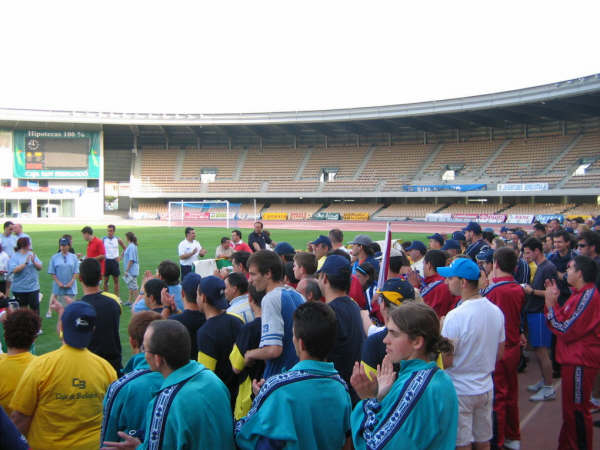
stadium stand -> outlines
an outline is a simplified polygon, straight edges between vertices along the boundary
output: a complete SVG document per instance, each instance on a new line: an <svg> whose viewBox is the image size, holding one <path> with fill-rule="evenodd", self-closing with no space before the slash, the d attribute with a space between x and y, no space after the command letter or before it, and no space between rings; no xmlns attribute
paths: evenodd
<svg viewBox="0 0 600 450"><path fill-rule="evenodd" d="M598 204L584 203L585 204L580 204L566 211L566 214L570 216L572 215L593 216L600 215L600 207Z"/></svg>
<svg viewBox="0 0 600 450"><path fill-rule="evenodd" d="M185 150L185 156L181 168L181 180L188 179L200 180L201 169L217 169L217 178L220 180L232 180L241 151L237 149L230 150L219 148L189 148Z"/></svg>
<svg viewBox="0 0 600 450"><path fill-rule="evenodd" d="M383 205L379 203L367 203L333 202L321 211L326 212L331 212L343 214L354 213L366 213L370 216L380 209Z"/></svg>
<svg viewBox="0 0 600 450"><path fill-rule="evenodd" d="M559 214L575 206L575 204L571 203L566 204L552 203L537 203L531 204L519 203L512 206L502 211L503 214L533 214L533 215L542 213L545 214Z"/></svg>
<svg viewBox="0 0 600 450"><path fill-rule="evenodd" d="M485 171L488 176L500 177L500 182L531 182L538 181L531 178L537 177L566 146L572 138L572 136L547 136L542 137L523 139L512 139L499 155ZM542 180L546 181L548 177L541 177L540 181Z"/></svg>
<svg viewBox="0 0 600 450"><path fill-rule="evenodd" d="M434 159L423 172L421 180L431 179L440 180L442 174L446 169L447 165L464 165L464 168L455 176L459 179L473 179L479 172L483 164L501 144L501 141L491 141L478 141L454 143L444 143L439 152Z"/></svg>
<svg viewBox="0 0 600 450"><path fill-rule="evenodd" d="M323 168L338 169L336 180L351 180L354 176L369 149L368 147L330 147L326 148L314 148L302 174L301 179L319 179Z"/></svg>
<svg viewBox="0 0 600 450"><path fill-rule="evenodd" d="M462 203L455 203L450 205L439 212L444 213L448 213L455 214L453 213L474 214L494 214L510 205L505 204L491 203L466 203L468 204Z"/></svg>
<svg viewBox="0 0 600 450"><path fill-rule="evenodd" d="M149 215L153 215L162 217L168 215L168 204L163 200L139 200L137 208L137 211L141 213L145 213Z"/></svg>
<svg viewBox="0 0 600 450"><path fill-rule="evenodd" d="M241 182L250 182L258 180L267 182L279 180L288 181L293 180L300 165L305 156L306 149L276 148L263 148L262 150L254 149L248 150L247 156L239 178Z"/></svg>
<svg viewBox="0 0 600 450"><path fill-rule="evenodd" d="M427 214L432 213L442 208L445 205L423 204L404 204L394 203L377 213L374 217L378 219L385 219L420 218L424 218Z"/></svg>
<svg viewBox="0 0 600 450"><path fill-rule="evenodd" d="M376 182L385 181L384 190L401 190L401 185L408 184L414 177L416 172L433 150L434 146L429 145L409 144L404 145L397 145L386 147L376 147L369 161L359 176L359 180L363 182Z"/></svg>

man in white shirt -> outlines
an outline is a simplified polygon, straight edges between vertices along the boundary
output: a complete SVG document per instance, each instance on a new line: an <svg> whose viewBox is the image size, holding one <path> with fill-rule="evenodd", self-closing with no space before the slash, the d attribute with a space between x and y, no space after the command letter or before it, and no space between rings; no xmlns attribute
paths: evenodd
<svg viewBox="0 0 600 450"><path fill-rule="evenodd" d="M200 255L201 258L207 253L205 249L203 249L199 242L195 240L196 233L193 227L185 227L185 239L181 241L178 247L178 252L180 261L181 273L181 280L185 277L186 274L194 271L194 262L198 260Z"/></svg>
<svg viewBox="0 0 600 450"><path fill-rule="evenodd" d="M410 257L412 262L411 269L419 273L420 277L424 277L424 256L427 252L427 248L425 247L424 243L418 240L414 240L410 246L406 248L406 251Z"/></svg>
<svg viewBox="0 0 600 450"><path fill-rule="evenodd" d="M126 247L121 239L115 235L116 227L111 224L107 226L107 235L102 239L105 249L105 269L103 283L103 290L108 292L108 285L110 276L113 276L114 292L117 297L119 296L119 283L120 269L119 265L120 257L120 252L119 247L121 247L124 251Z"/></svg>
<svg viewBox="0 0 600 450"><path fill-rule="evenodd" d="M454 353L443 355L444 368L453 381L459 399L459 419L456 449L470 449L473 442L475 450L490 449L489 441L492 437L493 380L491 376L497 360L502 358L505 338L504 316L501 310L487 299L481 296L478 285L480 270L476 263L467 258L458 258L448 267L438 267L437 272L445 278L452 294L461 296L461 300L456 308L448 313L443 321L442 334L454 344Z"/></svg>

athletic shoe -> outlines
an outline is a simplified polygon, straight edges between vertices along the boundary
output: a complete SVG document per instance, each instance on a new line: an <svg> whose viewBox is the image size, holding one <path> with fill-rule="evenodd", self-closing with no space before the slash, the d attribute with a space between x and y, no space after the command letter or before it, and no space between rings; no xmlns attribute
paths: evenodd
<svg viewBox="0 0 600 450"><path fill-rule="evenodd" d="M41 329L40 329L37 334L38 336L42 334L43 334L43 330Z"/></svg>
<svg viewBox="0 0 600 450"><path fill-rule="evenodd" d="M550 401L555 399L556 397L556 393L553 387L551 386L545 386L535 394L529 397L530 401Z"/></svg>
<svg viewBox="0 0 600 450"><path fill-rule="evenodd" d="M50 319L52 317L52 313L50 311L46 313L45 317L48 319Z"/></svg>
<svg viewBox="0 0 600 450"><path fill-rule="evenodd" d="M544 387L544 383L542 379L535 384L527 386L527 390L531 392L537 392L543 388Z"/></svg>
<svg viewBox="0 0 600 450"><path fill-rule="evenodd" d="M130 302L126 302L122 303L122 305L123 306L127 307L132 305L132 303Z"/></svg>
<svg viewBox="0 0 600 450"><path fill-rule="evenodd" d="M600 398L596 398L592 396L590 400L591 404L590 414L591 412L592 414L600 412Z"/></svg>
<svg viewBox="0 0 600 450"><path fill-rule="evenodd" d="M504 443L504 447L511 450L520 450L520 440L511 440L505 439Z"/></svg>

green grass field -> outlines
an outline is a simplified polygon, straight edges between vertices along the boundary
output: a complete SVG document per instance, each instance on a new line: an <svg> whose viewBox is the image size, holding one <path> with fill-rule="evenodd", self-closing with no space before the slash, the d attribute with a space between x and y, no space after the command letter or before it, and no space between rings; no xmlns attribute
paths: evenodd
<svg viewBox="0 0 600 450"><path fill-rule="evenodd" d="M168 259L178 262L177 253L177 246L183 238L183 228L118 226L116 234L123 239L126 231L132 231L138 236L140 264L140 273L149 270L155 271L161 260ZM51 255L58 250L58 238L66 233L73 235L73 246L76 252L84 254L87 245L80 233L81 227L69 228L63 225L25 225L25 231L31 236L35 252L44 264L40 277L41 292L45 295L39 309L43 317L46 313L51 292L52 278L46 273ZM321 231L283 230L273 229L271 236L275 242L287 241L297 249L306 248L306 244L321 234L327 234L326 230ZM43 334L38 337L35 346L35 354L42 354L58 348L61 344L56 332L56 313L52 319L43 318ZM231 235L225 228L196 228L196 238L208 251L207 257L212 257L221 237ZM123 364L132 356L127 337L127 327L131 314L130 308L124 307L121 322L121 338L123 350ZM345 232L345 239L348 243L356 234L367 234L376 240L384 240L384 233L370 232ZM426 234L413 233L393 234L394 239L401 238L405 240L420 239L424 241ZM120 298L126 302L128 293L125 285L121 278ZM96 235L102 238L105 234L105 227L93 227ZM241 229L245 238L251 230ZM112 281L109 290L112 290ZM78 291L81 295L81 286Z"/></svg>

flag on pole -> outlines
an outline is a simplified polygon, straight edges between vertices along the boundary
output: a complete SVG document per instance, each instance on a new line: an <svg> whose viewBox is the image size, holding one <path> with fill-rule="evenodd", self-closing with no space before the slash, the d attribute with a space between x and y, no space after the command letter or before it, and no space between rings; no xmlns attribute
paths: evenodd
<svg viewBox="0 0 600 450"><path fill-rule="evenodd" d="M386 232L385 239L384 248L382 252L382 258L380 266L379 276L377 285L377 289L381 290L386 280L388 275L390 254L391 248L391 226L390 222L387 222Z"/></svg>

